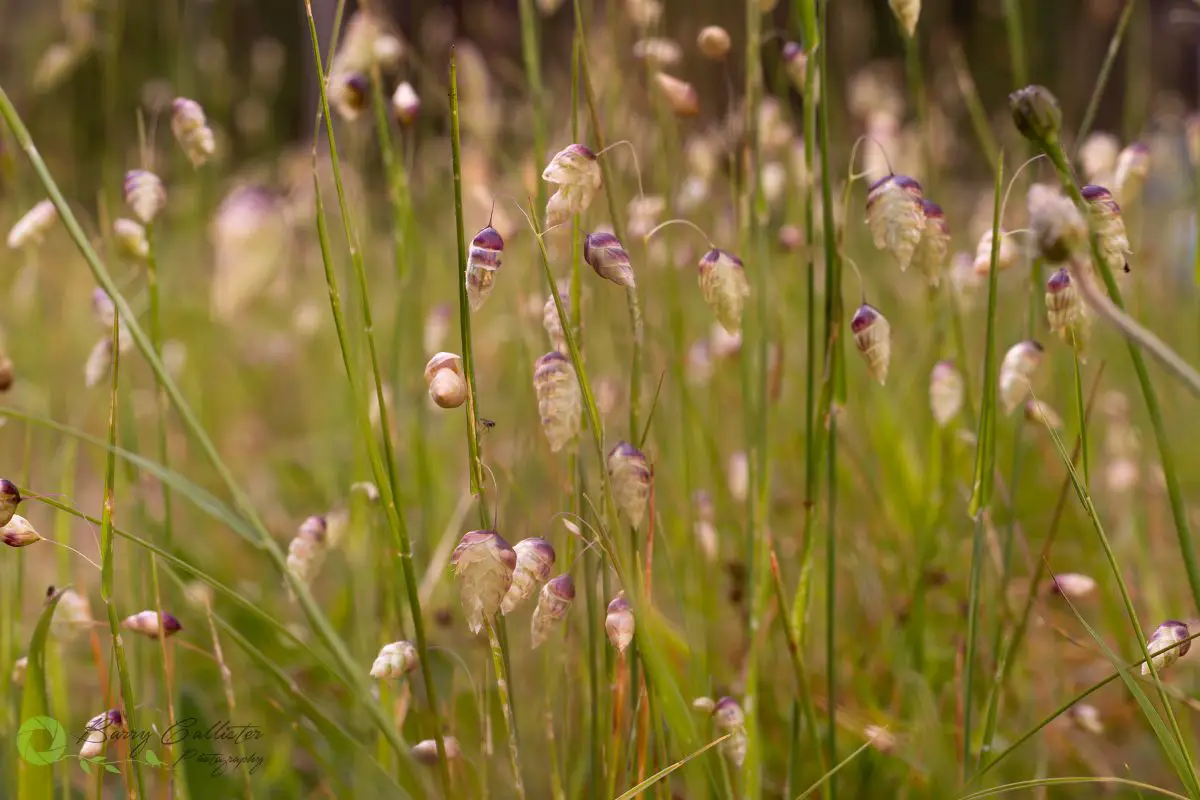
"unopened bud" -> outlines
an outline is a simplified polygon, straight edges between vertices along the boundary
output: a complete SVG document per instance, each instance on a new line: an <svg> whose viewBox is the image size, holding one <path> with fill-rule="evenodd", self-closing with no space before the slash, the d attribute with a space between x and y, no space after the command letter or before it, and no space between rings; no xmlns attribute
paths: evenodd
<svg viewBox="0 0 1200 800"><path fill-rule="evenodd" d="M731 38L728 32L720 26L711 25L703 28L699 33L697 39L697 46L701 53L710 60L719 61L725 59L731 48Z"/></svg>
<svg viewBox="0 0 1200 800"><path fill-rule="evenodd" d="M419 661L417 649L410 641L396 641L383 646L374 661L370 671L370 677L378 679L392 679L401 677L413 671L417 668Z"/></svg>
<svg viewBox="0 0 1200 800"><path fill-rule="evenodd" d="M715 702L712 698L705 696L694 698L692 704L692 708L697 711L711 715L715 707Z"/></svg>
<svg viewBox="0 0 1200 800"><path fill-rule="evenodd" d="M1014 267L1020 259L1020 248L1013 239L1004 231L1000 229L1000 243L998 248L996 265L999 273ZM989 228L981 237L977 246L973 263L973 268L976 275L985 276L990 272L993 243L993 230Z"/></svg>
<svg viewBox="0 0 1200 800"><path fill-rule="evenodd" d="M784 44L782 52L785 70L793 86L797 92L804 93L806 86L808 63L808 54L800 44L796 42L789 41Z"/></svg>
<svg viewBox="0 0 1200 800"><path fill-rule="evenodd" d="M326 517L315 515L307 518L300 526L295 537L289 543L286 564L290 573L301 583L308 584L319 572L329 546L328 539L328 523Z"/></svg>
<svg viewBox="0 0 1200 800"><path fill-rule="evenodd" d="M358 118L367 105L369 95L367 78L359 72L347 74L331 74L327 80L328 101L344 120L352 122Z"/></svg>
<svg viewBox="0 0 1200 800"><path fill-rule="evenodd" d="M441 352L434 355L427 364L424 375L430 397L441 408L450 409L460 407L467 398L468 389L462 364L462 359L456 354Z"/></svg>
<svg viewBox="0 0 1200 800"><path fill-rule="evenodd" d="M724 755L740 767L744 762L748 745L745 729L745 715L739 703L731 697L726 696L717 701L712 713L714 724L720 732L730 734L729 738L723 741L720 748Z"/></svg>
<svg viewBox="0 0 1200 800"><path fill-rule="evenodd" d="M912 263L925 274L930 286L935 288L939 286L950 243L950 234L942 207L935 203L922 198L921 205L925 221L921 238L913 254Z"/></svg>
<svg viewBox="0 0 1200 800"><path fill-rule="evenodd" d="M407 126L413 123L418 115L421 107L421 100L410 83L406 81L400 83L391 97L392 110L396 118L401 125Z"/></svg>
<svg viewBox="0 0 1200 800"><path fill-rule="evenodd" d="M160 634L160 613L152 610L145 610L124 619L121 624L124 628L157 640ZM164 635L168 638L182 629L182 625L176 617L169 613L161 612L161 628Z"/></svg>
<svg viewBox="0 0 1200 800"><path fill-rule="evenodd" d="M1009 94L1009 103L1015 124L1021 134L1034 143L1043 144L1056 139L1062 123L1062 112L1054 95L1045 87L1038 85L1031 85Z"/></svg>
<svg viewBox="0 0 1200 800"><path fill-rule="evenodd" d="M1101 735L1106 731L1099 710L1091 704L1081 702L1073 705L1068 709L1067 716L1082 730L1095 735Z"/></svg>
<svg viewBox="0 0 1200 800"><path fill-rule="evenodd" d="M1073 277L1065 267L1055 272L1047 281L1045 299L1049 323L1051 330L1077 349L1082 349L1087 340L1090 327L1090 316L1075 284L1075 280L1088 280L1087 276Z"/></svg>

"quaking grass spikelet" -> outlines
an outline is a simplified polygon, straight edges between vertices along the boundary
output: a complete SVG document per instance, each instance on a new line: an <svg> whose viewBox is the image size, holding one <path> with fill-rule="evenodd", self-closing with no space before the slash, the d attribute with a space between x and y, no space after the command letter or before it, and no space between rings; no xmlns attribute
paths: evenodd
<svg viewBox="0 0 1200 800"><path fill-rule="evenodd" d="M723 27L711 25L701 29L697 37L697 47L704 57L714 61L721 61L725 59L731 48L732 43L730 35Z"/></svg>
<svg viewBox="0 0 1200 800"><path fill-rule="evenodd" d="M998 379L1000 397L1007 413L1011 413L1024 402L1030 391L1030 379L1043 358L1044 347L1031 339L1017 343L1007 351L1001 364Z"/></svg>
<svg viewBox="0 0 1200 800"><path fill-rule="evenodd" d="M1035 245L1040 256L1050 263L1060 263L1068 260L1076 250L1086 243L1088 231L1086 223L1073 202L1056 187L1035 183L1030 188L1027 195L1027 207Z"/></svg>
<svg viewBox="0 0 1200 800"><path fill-rule="evenodd" d="M121 626L126 629L140 634L152 639L158 639L160 631L159 612L152 610L144 610L128 617L122 621ZM167 612L161 612L161 627L165 636L169 637L182 630L182 625L175 616Z"/></svg>
<svg viewBox="0 0 1200 800"><path fill-rule="evenodd" d="M149 243L144 226L133 220L125 218L119 218L113 222L113 233L118 252L126 258L136 261L143 261L149 254Z"/></svg>
<svg viewBox="0 0 1200 800"><path fill-rule="evenodd" d="M475 530L464 535L451 555L451 562L455 576L460 580L460 597L470 630L477 635L483 630L484 623L494 618L512 582L517 560L515 552L499 534L490 530Z"/></svg>
<svg viewBox="0 0 1200 800"><path fill-rule="evenodd" d="M716 703L712 713L713 722L718 731L723 734L732 734L720 746L722 753L739 767L744 763L748 746L748 741L745 729L745 715L741 706L734 698L726 696L719 699Z"/></svg>
<svg viewBox="0 0 1200 800"><path fill-rule="evenodd" d="M393 679L401 677L414 671L419 666L419 658L417 649L411 642L401 640L384 645L375 659L370 670L371 677L378 679Z"/></svg>
<svg viewBox="0 0 1200 800"><path fill-rule="evenodd" d="M1077 349L1082 350L1089 336L1091 320L1090 315L1075 284L1075 280L1088 280L1088 277L1074 277L1065 267L1055 272L1047 281L1045 299L1049 324L1052 331Z"/></svg>
<svg viewBox="0 0 1200 800"><path fill-rule="evenodd" d="M892 254L902 271L908 268L924 231L926 216L923 206L923 192L920 184L909 176L891 174L877 181L870 187L867 197L867 221L875 246Z"/></svg>
<svg viewBox="0 0 1200 800"><path fill-rule="evenodd" d="M149 170L135 169L126 173L123 184L125 201L139 221L144 224L151 224L166 204L166 191L160 178Z"/></svg>
<svg viewBox="0 0 1200 800"><path fill-rule="evenodd" d="M1125 272L1129 271L1128 258L1132 254L1120 206L1106 187L1092 184L1082 187L1081 193L1088 206L1088 213L1096 232L1103 256L1108 264L1113 267L1122 267Z"/></svg>
<svg viewBox="0 0 1200 800"><path fill-rule="evenodd" d="M556 554L549 542L536 536L520 540L513 548L516 556L516 564L511 584L502 601L500 609L503 614L507 615L534 592L539 585L547 581L556 559Z"/></svg>
<svg viewBox="0 0 1200 800"><path fill-rule="evenodd" d="M435 766L438 762L438 756L436 742L432 739L427 739L419 742L411 748L411 756L420 764L428 766ZM455 736L445 736L443 740L447 759L452 761L462 757L461 748Z"/></svg>
<svg viewBox="0 0 1200 800"><path fill-rule="evenodd" d="M1053 408L1043 401L1031 398L1025 402L1024 411L1026 420L1032 423L1040 424L1051 430L1060 430L1063 426L1063 421L1061 417Z"/></svg>
<svg viewBox="0 0 1200 800"><path fill-rule="evenodd" d="M489 224L478 232L473 238L468 252L466 276L467 291L470 307L473 312L480 309L492 291L497 272L500 268L504 242L498 231Z"/></svg>
<svg viewBox="0 0 1200 800"><path fill-rule="evenodd" d="M965 385L961 374L950 359L936 363L931 373L929 390L931 411L935 420L940 427L945 427L961 410L965 395Z"/></svg>
<svg viewBox="0 0 1200 800"><path fill-rule="evenodd" d="M0 527L0 541L11 548L22 548L39 542L44 539L25 518L19 515L11 514L9 520Z"/></svg>
<svg viewBox="0 0 1200 800"><path fill-rule="evenodd" d="M852 317L850 325L855 345L864 358L871 376L882 385L886 384L891 352L891 332L889 322L877 309L864 302Z"/></svg>
<svg viewBox="0 0 1200 800"><path fill-rule="evenodd" d="M546 205L547 227L560 224L573 215L583 213L591 203L602 182L602 172L595 153L585 145L573 143L557 153L543 171L542 179L559 187Z"/></svg>
<svg viewBox="0 0 1200 800"><path fill-rule="evenodd" d="M430 359L425 368L424 376L430 398L438 406L445 409L459 408L465 402L467 395L467 386L461 357L455 354L444 352L438 352Z"/></svg>
<svg viewBox="0 0 1200 800"><path fill-rule="evenodd" d="M1147 655L1152 655L1151 661L1156 671L1162 671L1173 664L1185 655L1190 650L1189 629L1185 623L1175 620L1168 620L1158 626L1147 642ZM1151 674L1150 664L1144 662L1141 667L1141 675ZM1152 654L1177 644L1179 645L1157 655Z"/></svg>
<svg viewBox="0 0 1200 800"><path fill-rule="evenodd" d="M911 261L926 277L930 286L939 287L942 273L945 267L950 241L950 234L942 207L935 203L922 198L921 205L925 221L921 237Z"/></svg>
<svg viewBox="0 0 1200 800"><path fill-rule="evenodd" d="M629 255L615 235L602 231L589 234L585 237L583 250L585 262L601 277L623 287L631 288L635 286L635 278Z"/></svg>
<svg viewBox="0 0 1200 800"><path fill-rule="evenodd" d="M549 296L543 307L543 326L555 351L566 352L568 348L563 327L563 322L560 318L554 296ZM570 297L569 291L559 288L557 292L564 311L569 317L571 312Z"/></svg>
<svg viewBox="0 0 1200 800"><path fill-rule="evenodd" d="M1149 172L1150 160L1150 149L1144 142L1133 142L1123 149L1118 156L1115 170L1114 183L1115 193L1122 203L1129 204L1138 199Z"/></svg>
<svg viewBox="0 0 1200 800"><path fill-rule="evenodd" d="M126 724L124 716L119 709L111 709L90 719L85 727L79 754L80 759L89 759L103 754L108 741L119 738L118 734L125 730Z"/></svg>
<svg viewBox="0 0 1200 800"><path fill-rule="evenodd" d="M740 331L745 304L751 290L740 258L724 250L712 248L699 261L699 282L703 297L723 327L732 334Z"/></svg>
<svg viewBox="0 0 1200 800"><path fill-rule="evenodd" d="M634 528L640 527L650 495L653 472L643 452L628 442L622 441L612 448L607 457L607 465L612 487L613 495L619 509Z"/></svg>
<svg viewBox="0 0 1200 800"><path fill-rule="evenodd" d="M540 592L538 604L531 619L531 643L534 650L545 643L554 627L564 619L572 604L576 593L573 579L568 573L556 577L545 584Z"/></svg>
<svg viewBox="0 0 1200 800"><path fill-rule="evenodd" d="M1052 578L1048 587L1050 591L1072 599L1082 598L1090 594L1095 590L1097 583L1092 577L1079 573L1059 573Z"/></svg>
<svg viewBox="0 0 1200 800"><path fill-rule="evenodd" d="M174 100L172 108L171 126L174 136L193 166L198 168L207 162L214 155L216 150L214 133L207 123L205 112L200 104L188 98L179 97Z"/></svg>
<svg viewBox="0 0 1200 800"><path fill-rule="evenodd" d="M913 37L919 18L921 10L921 0L889 0L889 6L902 30L909 39Z"/></svg>
<svg viewBox="0 0 1200 800"><path fill-rule="evenodd" d="M421 101L411 83L404 81L398 85L391 98L391 107L396 120L403 126L410 126L416 119L421 109Z"/></svg>
<svg viewBox="0 0 1200 800"><path fill-rule="evenodd" d="M1020 248L1010 235L1001 229L1000 234L1001 240L997 258L997 271L1004 272L1017 264L1021 257ZM985 276L989 273L991 266L991 253L993 241L993 231L989 228L981 237L977 245L973 263L973 268L976 275Z"/></svg>
<svg viewBox="0 0 1200 800"><path fill-rule="evenodd" d="M42 242L46 234L58 218L58 211L50 200L42 200L35 205L12 226L7 237L7 247L14 250L36 246Z"/></svg>
<svg viewBox="0 0 1200 800"><path fill-rule="evenodd" d="M13 517L23 499L17 486L11 481L7 479L0 479L0 525L6 525Z"/></svg>
<svg viewBox="0 0 1200 800"><path fill-rule="evenodd" d="M664 99L668 106L678 117L692 117L698 115L700 111L699 96L695 88L692 84L663 72L659 72L654 75L655 85L660 96Z"/></svg>
<svg viewBox="0 0 1200 800"><path fill-rule="evenodd" d="M540 357L535 364L533 382L538 400L538 406L543 430L549 443L551 451L558 452L577 435L580 429L582 409L582 398L575 369L567 358L558 351L553 351Z"/></svg>
<svg viewBox="0 0 1200 800"><path fill-rule="evenodd" d="M310 583L319 571L329 547L327 517L315 515L305 519L298 529L296 535L289 543L286 562L288 570L301 582L306 584Z"/></svg>
<svg viewBox="0 0 1200 800"><path fill-rule="evenodd" d="M635 630L635 619L631 607L622 590L608 605L605 621L605 628L607 636L610 642L620 653L624 653L633 639Z"/></svg>

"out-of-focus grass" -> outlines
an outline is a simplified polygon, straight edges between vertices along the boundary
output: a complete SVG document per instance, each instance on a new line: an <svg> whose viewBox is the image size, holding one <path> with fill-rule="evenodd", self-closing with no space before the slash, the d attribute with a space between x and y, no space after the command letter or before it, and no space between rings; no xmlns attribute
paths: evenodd
<svg viewBox="0 0 1200 800"><path fill-rule="evenodd" d="M580 142L632 141L645 190L744 260L752 288L743 343L717 334L696 282L702 241L676 226L644 243L628 232L639 181L621 148L601 155L608 183L579 218L584 233L607 225L626 234L644 327L638 414L629 410L633 346L628 295L585 268L567 316L583 323L570 342L600 424L558 455L546 447L531 379L534 360L550 348L543 327L548 275L562 281L573 271L569 226L546 234L546 263L519 209L544 190L525 70L541 69L547 150L570 144L569 83L554 67L573 4L521 34L544 45L541 62L459 40L465 237L493 218L506 243L493 294L471 320L482 454L488 514L507 541L545 536L580 589L566 622L537 653L528 648L533 598L505 619L509 682L528 795L584 797L624 792L726 733L679 701L728 696L751 704L751 776L714 747L647 787L647 795L794 797L814 785L823 796L944 798L1045 777L1047 796L1081 797L1067 777L1120 778L1187 794L1137 702L1160 696L1139 677L1130 610L1147 626L1196 616L1142 395L1119 334L1098 322L1082 366L1084 387L1105 367L1090 433L1090 492L1132 609L1079 503L1068 503L1045 565L1038 560L1067 470L1045 428L1016 415L995 419L995 495L978 524L968 517L984 361L986 288L943 283L932 299L920 275L874 249L862 219L865 190L853 187L847 214L829 202L876 154L846 165L855 138L870 132L898 172L913 174L931 157L955 252L972 253L992 218L991 166L978 156L969 125L983 126L1006 153L1022 152L997 91L1010 59L964 47L980 107L962 105L956 64L927 57L944 39L947 8L930 2L917 28L929 113L906 107L902 50L888 27L875 52L848 33L857 12L831 4L827 75L809 79L829 100L828 195L821 201L817 117L783 72L776 27L798 40L810 20L776 11L761 30L764 98L743 108L747 13L705 15L669 1L661 27L683 50L671 74L695 80L704 113L676 119L654 91L652 69L629 54L640 34L626 4L585 4L588 61L580 91ZM163 359L254 514L247 513L178 412L167 409L161 454L157 379L138 350L122 352L117 416L112 601L117 620L155 605L150 553L158 552L162 603L184 626L164 644L123 632L138 727L168 727L165 650L176 718L256 726L261 739L199 742L196 748L262 758L254 772L187 761L171 772L141 765L148 797L440 795L438 773L409 759L406 749L440 730L462 749L449 768L455 796L514 795L489 642L468 634L447 562L453 544L473 524L464 413L430 406L421 373L432 351L454 349L459 265L446 104L446 36L414 36L399 67L380 70L381 94L410 79L424 105L411 128L384 119L391 148L381 157L375 113L332 122L380 350L372 365L354 262L331 236L330 272L342 290L347 339L335 334L318 236L310 143L292 145L301 61L233 32L192 41L190 13L159 21L183 54L168 67L96 54L62 86L35 93L37 52L6 55L0 79L141 326L151 329L145 266L119 256L108 227L125 209L119 176L141 163L134 114L141 107L169 201L153 226ZM91 316L92 275L59 221L40 246L0 252L0 350L14 361L15 383L3 399L0 473L52 501L20 507L38 530L99 560L109 384L84 388L84 360L105 329ZM1194 364L1200 360L1192 282L1192 190L1180 96L1155 73L1150 119L1137 131L1150 145L1150 175L1142 195L1123 201L1133 271L1115 276L1130 313ZM48 584L72 584L102 620L101 575L83 560L44 543L0 552L0 780L16 793L22 691L6 677L33 637ZM217 207L232 187L261 185L286 223L286 257L233 316L214 317L209 296L219 270L253 270L260 255L251 238L231 264L217 265ZM995 355L1032 334L1047 347L1035 392L1067 421L1062 442L1078 433L1072 350L1048 331L1028 258L996 277ZM104 626L46 647L49 712L74 734L122 695L110 638ZM857 264L869 299L892 323L892 364L886 387L870 381L841 319L825 337L825 269L835 255ZM346 510L351 521L311 582L312 597L338 643L332 648L285 587L277 559L256 538L257 516L283 551L306 516ZM664 376L644 448L654 468L653 539L613 522L596 442L639 441L660 376ZM384 432L359 423L377 372L386 383L397 509L410 536L415 587L408 591L386 511L351 485L376 480L367 443ZM1194 399L1149 362L1187 517L1195 514ZM1050 69L1029 28L1051 11L1021 2L1031 74L1064 98L1068 153L1097 75ZM182 93L203 102L217 135L219 158L193 170L174 142L160 100ZM409 608L419 589L429 666L368 694L364 678L382 644L415 637ZM0 226L5 231L46 192L6 129ZM941 358L958 359L974 403L941 432L929 415L928 373ZM1196 670L1187 656L1159 674L1181 734L1174 746L1194 752ZM1037 570L1091 575L1097 588L1070 604L1040 585L1020 645L998 670ZM622 587L635 599L643 640L620 659L604 637L604 607ZM734 38L728 65L703 60L693 42L700 25L727 23ZM69 759L54 767L55 797L94 797L96 781ZM342 223L323 141L314 160L329 231ZM803 610L779 607L796 594L805 557L826 565L833 530L835 594L823 569L810 569ZM98 35L147 27L140 10L96 15ZM1112 127L1124 77L1114 69L1095 127ZM690 206L679 191L705 169L702 145L712 148L706 196ZM1105 682L1087 697L1104 729L1088 729L1064 703ZM1018 190L999 223L1010 232L1029 227ZM978 567L973 647L967 650L972 551ZM1024 174L1055 184L1051 165L1035 162ZM1118 17L1085 33L1106 45ZM1140 688L1138 699L1114 675L1114 659ZM861 291L856 277L838 272L842 294ZM960 310L964 352L956 345L951 307ZM128 791L123 778L108 776L108 797ZM712 517L692 496L699 489L712 496ZM807 233L785 248L784 224ZM90 80L119 92L84 92Z"/></svg>

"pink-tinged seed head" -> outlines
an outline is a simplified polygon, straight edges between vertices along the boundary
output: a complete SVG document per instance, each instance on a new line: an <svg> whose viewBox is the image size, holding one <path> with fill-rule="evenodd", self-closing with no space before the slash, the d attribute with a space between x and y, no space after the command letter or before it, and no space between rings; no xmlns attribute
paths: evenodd
<svg viewBox="0 0 1200 800"><path fill-rule="evenodd" d="M546 584L547 590L561 599L569 601L575 599L576 591L574 581L572 577L568 574L564 574L554 578Z"/></svg>

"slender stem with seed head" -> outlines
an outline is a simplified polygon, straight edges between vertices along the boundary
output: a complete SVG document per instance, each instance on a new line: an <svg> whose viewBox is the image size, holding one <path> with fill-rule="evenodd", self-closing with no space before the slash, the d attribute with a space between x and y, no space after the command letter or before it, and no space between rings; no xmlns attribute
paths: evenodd
<svg viewBox="0 0 1200 800"><path fill-rule="evenodd" d="M496 686L508 735L508 748L511 768L513 772L515 790L519 798L526 798L524 785L512 703L507 670L503 651L492 619L486 621L493 665L496 675Z"/></svg>

